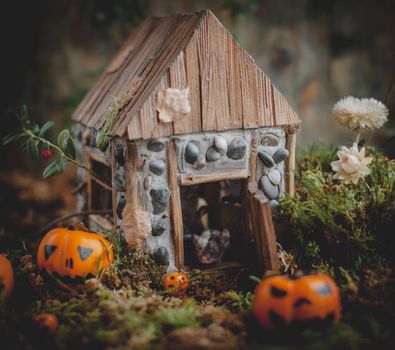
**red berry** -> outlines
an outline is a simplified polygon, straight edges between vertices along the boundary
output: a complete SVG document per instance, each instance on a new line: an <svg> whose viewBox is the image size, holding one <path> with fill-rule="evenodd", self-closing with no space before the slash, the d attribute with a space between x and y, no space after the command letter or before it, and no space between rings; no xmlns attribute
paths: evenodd
<svg viewBox="0 0 395 350"><path fill-rule="evenodd" d="M47 159L51 157L52 156L52 152L49 150L43 150L41 153L42 158Z"/></svg>

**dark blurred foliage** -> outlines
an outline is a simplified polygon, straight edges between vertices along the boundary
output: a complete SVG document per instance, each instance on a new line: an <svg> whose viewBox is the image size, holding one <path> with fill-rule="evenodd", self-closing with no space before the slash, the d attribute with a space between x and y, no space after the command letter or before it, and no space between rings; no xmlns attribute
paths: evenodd
<svg viewBox="0 0 395 350"><path fill-rule="evenodd" d="M142 0L41 0L34 1L23 0L4 0L1 5L1 34L2 38L1 73L2 92L0 99L0 113L3 124L0 130L0 138L16 127L16 119L7 115L7 110L16 109L22 102L28 105L33 120L41 124L50 119L55 120L58 124L56 131L65 126L70 126L70 115L87 91L87 87L80 83L78 76L73 77L74 81L68 83L73 92L61 93L63 75L73 69L66 65L71 63L67 56L67 45L71 46L77 51L96 42L108 41L109 53L114 52L121 42L140 21L147 16L147 6L149 2ZM15 144L6 148L0 147L1 162L0 169L18 168L37 169L38 167L22 154ZM90 77L90 85L105 67L103 66ZM114 31L114 22L118 28ZM81 74L92 74L90 71Z"/></svg>
<svg viewBox="0 0 395 350"><path fill-rule="evenodd" d="M320 1L308 0L281 1L271 0L36 0L4 0L1 4L1 34L2 38L0 115L3 124L0 130L0 137L14 128L16 122L5 116L6 110L26 102L31 112L31 119L41 124L48 120L55 120L54 134L71 125L71 114L120 47L125 39L142 20L149 16L161 16L210 8L252 55L303 119L301 143L328 136L325 140L342 142L349 141L350 135L331 122L330 109L335 101L346 94L362 97L368 96L380 99L393 111L395 103L393 68L394 70L393 15L395 9L394 0L384 0L377 4L372 0L356 1L324 0ZM16 144L5 148L0 146L0 170L17 168L31 171L38 176L41 171L41 164L34 163L22 154ZM383 144L388 154L394 155L395 141L387 141L392 135L388 128L393 126L392 116L389 123L376 137L376 144Z"/></svg>

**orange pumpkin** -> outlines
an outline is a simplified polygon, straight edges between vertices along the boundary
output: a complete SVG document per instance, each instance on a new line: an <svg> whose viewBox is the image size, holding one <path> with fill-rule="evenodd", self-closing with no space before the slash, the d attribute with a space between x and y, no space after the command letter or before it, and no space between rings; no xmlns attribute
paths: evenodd
<svg viewBox="0 0 395 350"><path fill-rule="evenodd" d="M171 273L166 275L165 275L163 279L163 285L165 289L166 290L170 292L170 295L175 296L182 296L189 285L189 280L185 273Z"/></svg>
<svg viewBox="0 0 395 350"><path fill-rule="evenodd" d="M0 302L1 302L8 298L11 294L13 289L14 283L14 275L12 266L10 262L5 255L0 255Z"/></svg>
<svg viewBox="0 0 395 350"><path fill-rule="evenodd" d="M52 277L54 277L62 287L69 290L74 289L81 289L86 279L95 277L99 278L104 268L112 263L114 254L111 244L103 237L95 233L76 230L71 230L63 228L57 228L47 233L40 242L38 249L38 267Z"/></svg>
<svg viewBox="0 0 395 350"><path fill-rule="evenodd" d="M253 313L263 328L270 330L279 330L291 324L312 325L310 326L325 328L339 321L340 317L340 295L338 287L331 277L323 274L317 274L315 275L307 275L296 279L292 279L287 276L275 276L264 279L257 287L254 294Z"/></svg>
<svg viewBox="0 0 395 350"><path fill-rule="evenodd" d="M33 317L33 320L35 327L39 329L52 334L55 333L58 328L58 320L55 314L43 312Z"/></svg>

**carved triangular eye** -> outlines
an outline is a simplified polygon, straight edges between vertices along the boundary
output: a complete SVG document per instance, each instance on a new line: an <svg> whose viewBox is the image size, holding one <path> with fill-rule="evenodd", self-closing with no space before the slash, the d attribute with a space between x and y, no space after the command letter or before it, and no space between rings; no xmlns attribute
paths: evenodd
<svg viewBox="0 0 395 350"><path fill-rule="evenodd" d="M330 286L329 287L328 283L324 282L321 286L320 284L319 287L315 289L316 292L321 295L330 295L332 292Z"/></svg>
<svg viewBox="0 0 395 350"><path fill-rule="evenodd" d="M44 249L45 259L45 260L49 260L47 259L54 253L57 248L57 246L53 245L45 245Z"/></svg>
<svg viewBox="0 0 395 350"><path fill-rule="evenodd" d="M78 246L77 249L81 260L84 261L92 254L93 250L93 249L80 246Z"/></svg>

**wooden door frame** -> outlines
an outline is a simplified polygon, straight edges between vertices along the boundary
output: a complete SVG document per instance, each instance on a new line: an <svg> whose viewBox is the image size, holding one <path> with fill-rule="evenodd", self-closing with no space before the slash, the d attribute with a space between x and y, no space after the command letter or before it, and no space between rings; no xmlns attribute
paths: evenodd
<svg viewBox="0 0 395 350"><path fill-rule="evenodd" d="M175 266L179 269L184 268L184 262L185 258L184 253L184 240L183 242L184 230L182 216L182 210L180 190L180 186L191 186L204 183L208 183L226 180L244 180L247 182L250 174L248 169L233 169L230 171L219 171L214 173L198 174L191 175L187 174L179 174L178 171L175 142L171 139L168 143L167 152L169 187L171 193L170 202L171 211L172 233L174 248L174 254ZM243 212L247 210L247 207L242 207Z"/></svg>

